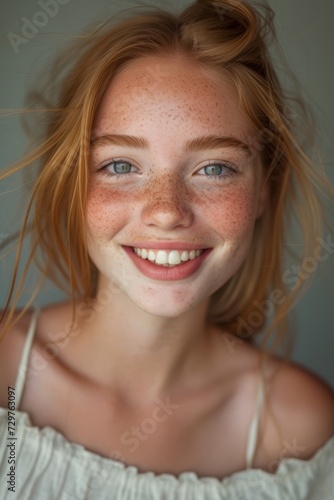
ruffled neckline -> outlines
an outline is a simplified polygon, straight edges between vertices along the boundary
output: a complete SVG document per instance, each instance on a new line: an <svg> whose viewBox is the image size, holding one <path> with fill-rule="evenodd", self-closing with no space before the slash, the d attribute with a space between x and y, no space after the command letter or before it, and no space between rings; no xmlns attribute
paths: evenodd
<svg viewBox="0 0 334 500"><path fill-rule="evenodd" d="M32 425L28 412L16 410L15 413L23 426L25 431L37 433L48 438L53 438L60 447L71 449L74 455L78 455L89 460L98 461L102 466L118 469L127 475L132 477L152 480L160 482L169 482L174 484L181 483L196 483L205 484L213 486L229 485L236 481L244 481L256 483L259 481L264 482L271 482L274 478L281 479L283 475L290 473L301 467L307 467L312 468L323 454L334 461L334 434L321 448L320 447L310 459L306 460L295 458L282 458L275 473L271 473L260 469L247 469L233 473L220 479L212 476L199 476L196 472L190 471L184 471L177 475L169 473L156 473L152 471L140 472L137 466L124 463L113 458L105 457L87 449L81 444L69 441L63 434L48 425L42 428ZM7 409L0 407L0 414L3 413L7 414ZM17 432L20 433L20 427Z"/></svg>

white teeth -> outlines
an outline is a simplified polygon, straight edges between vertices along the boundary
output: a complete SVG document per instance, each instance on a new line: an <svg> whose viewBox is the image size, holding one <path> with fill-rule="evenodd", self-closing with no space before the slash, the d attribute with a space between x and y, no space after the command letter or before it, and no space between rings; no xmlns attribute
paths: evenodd
<svg viewBox="0 0 334 500"><path fill-rule="evenodd" d="M156 255L156 256L155 260L156 264L167 264L168 262L168 255L166 251L160 250L159 250Z"/></svg>
<svg viewBox="0 0 334 500"><path fill-rule="evenodd" d="M194 259L202 254L205 250L198 250L184 251L180 252L176 250L158 250L134 248L135 253L140 257L144 259L147 259L156 264L166 267L170 267L181 264L183 262Z"/></svg>
<svg viewBox="0 0 334 500"><path fill-rule="evenodd" d="M173 250L169 253L168 260L168 264L173 265L177 265L181 263L181 257L179 252L175 250Z"/></svg>
<svg viewBox="0 0 334 500"><path fill-rule="evenodd" d="M148 253L148 260L153 261L155 261L156 257L156 255L154 251L153 250L149 250Z"/></svg>
<svg viewBox="0 0 334 500"><path fill-rule="evenodd" d="M181 259L182 261L186 261L189 260L189 255L187 251L183 251L181 255Z"/></svg>

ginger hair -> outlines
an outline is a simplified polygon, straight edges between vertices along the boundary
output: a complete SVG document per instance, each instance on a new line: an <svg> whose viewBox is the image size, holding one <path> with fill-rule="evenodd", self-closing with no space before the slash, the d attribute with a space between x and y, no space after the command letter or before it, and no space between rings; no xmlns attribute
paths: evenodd
<svg viewBox="0 0 334 500"><path fill-rule="evenodd" d="M301 227L305 257L315 246L314 236L323 233L323 212L317 189L328 190L328 183L317 163L305 153L303 139L296 126L306 108L288 91L283 89L273 65L269 48L276 39L272 10L263 3L254 8L249 2L238 0L197 0L177 15L157 8L146 8L140 12L126 11L124 20L109 22L83 36L55 62L44 90L31 96L46 122L44 137L23 160L3 172L2 177L30 168L37 160L40 164L18 242L16 263L5 309L6 315L5 330L13 323L14 312L30 262L36 261L41 273L41 282L17 319L28 309L46 276L70 295L74 306L75 300L92 298L96 292L97 272L88 254L86 239L86 204L89 179L89 160L90 138L95 115L104 92L115 76L135 60L151 56L186 57L213 78L226 77L237 94L241 106L257 132L254 142L259 149L270 193L270 203L265 213L256 223L249 256L231 279L210 298L209 319L233 335L238 335L241 324L249 324L249 318L257 309L255 305L267 299L270 291L279 290L285 297L284 302L275 306L275 316L268 329L262 345L275 330L279 341L286 331L288 312L294 304L300 289L288 290L283 278L285 246L291 213L295 215ZM21 279L17 280L22 244L27 233L31 234L31 251ZM263 330L267 320L264 316L252 330L255 335Z"/></svg>

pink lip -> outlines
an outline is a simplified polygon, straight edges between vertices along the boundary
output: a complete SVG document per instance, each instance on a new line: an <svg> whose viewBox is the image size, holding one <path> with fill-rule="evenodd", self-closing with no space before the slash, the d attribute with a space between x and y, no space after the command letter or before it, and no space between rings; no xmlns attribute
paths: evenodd
<svg viewBox="0 0 334 500"><path fill-rule="evenodd" d="M211 253L212 249L205 249L203 253L198 257L173 267L166 267L157 265L148 260L144 260L135 253L132 247L127 246L123 246L123 248L139 270L146 276L153 279L162 281L186 279L198 270L208 255ZM169 249L166 247L161 247L159 248ZM180 249L185 249L183 245ZM174 250L175 246L173 246Z"/></svg>
<svg viewBox="0 0 334 500"><path fill-rule="evenodd" d="M144 241L131 243L131 247L146 249L151 249L174 250L172 249L179 250L201 250L207 248L205 244L201 245L192 243L187 243L168 241L154 241L156 242Z"/></svg>

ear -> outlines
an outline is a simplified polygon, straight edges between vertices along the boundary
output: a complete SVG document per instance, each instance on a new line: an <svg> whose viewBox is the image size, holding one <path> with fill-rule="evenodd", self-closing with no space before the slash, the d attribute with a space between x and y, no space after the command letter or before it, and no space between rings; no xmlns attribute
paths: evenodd
<svg viewBox="0 0 334 500"><path fill-rule="evenodd" d="M269 187L269 183L267 179L263 179L259 190L258 198L257 202L256 219L260 218L268 207L269 207L269 195L270 191Z"/></svg>

